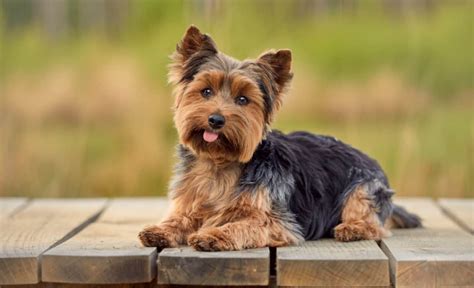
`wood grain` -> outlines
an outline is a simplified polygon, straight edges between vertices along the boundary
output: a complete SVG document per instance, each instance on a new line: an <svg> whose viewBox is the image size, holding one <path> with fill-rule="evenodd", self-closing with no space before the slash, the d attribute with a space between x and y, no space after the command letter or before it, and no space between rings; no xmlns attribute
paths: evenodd
<svg viewBox="0 0 474 288"><path fill-rule="evenodd" d="M165 249L158 255L158 284L165 285L169 284L180 285L216 285L233 286L256 285L268 285L269 280L270 260L269 248L251 249L240 251L216 252L202 252L196 251L190 247L183 247L181 248L171 248Z"/></svg>
<svg viewBox="0 0 474 288"><path fill-rule="evenodd" d="M298 246L277 248L277 284L280 286L390 286L388 263L388 259L380 249L375 241L337 242L333 239L323 239L316 241L309 241Z"/></svg>
<svg viewBox="0 0 474 288"><path fill-rule="evenodd" d="M126 224L135 224L140 225L157 224L164 216L169 208L169 202L167 198L163 197L142 197L136 198L119 198L113 199L111 203L106 210L100 217L99 222L103 223Z"/></svg>
<svg viewBox="0 0 474 288"><path fill-rule="evenodd" d="M474 199L448 199L439 199L438 202L442 209L446 214L463 228L471 233L474 233Z"/></svg>
<svg viewBox="0 0 474 288"><path fill-rule="evenodd" d="M11 216L16 212L17 212L27 204L28 200L27 198L15 197L3 197L1 198L0 199L0 219L3 219Z"/></svg>
<svg viewBox="0 0 474 288"><path fill-rule="evenodd" d="M425 221L426 228L399 230L393 230L393 236L382 240L381 247L390 259L390 268L392 283L399 287L428 287L451 286L474 286L474 240L473 236L463 231L454 223L448 219L431 199L401 199L398 203L421 216Z"/></svg>
<svg viewBox="0 0 474 288"><path fill-rule="evenodd" d="M43 281L48 282L87 284L107 284L151 282L156 276L156 261L157 253L156 248L142 247L137 237L140 230L146 225L157 223L164 215L168 207L168 201L163 198L136 198L132 199L120 199L112 200L99 219L71 239L52 249L43 255L42 275Z"/></svg>
<svg viewBox="0 0 474 288"><path fill-rule="evenodd" d="M438 208L436 204L433 200L429 198L419 197L398 197L394 199L395 203L405 208L410 212L414 213L421 217L422 219L423 226L427 228L440 229L456 230L460 230L460 227L450 219L444 215L444 213Z"/></svg>
<svg viewBox="0 0 474 288"><path fill-rule="evenodd" d="M57 244L66 239L93 220L101 211L106 203L106 199L74 200L45 199L43 200L34 200L28 206L17 213L11 218L0 220L0 261L0 284L4 285L9 284L31 284L38 283L40 279L40 255L49 248Z"/></svg>

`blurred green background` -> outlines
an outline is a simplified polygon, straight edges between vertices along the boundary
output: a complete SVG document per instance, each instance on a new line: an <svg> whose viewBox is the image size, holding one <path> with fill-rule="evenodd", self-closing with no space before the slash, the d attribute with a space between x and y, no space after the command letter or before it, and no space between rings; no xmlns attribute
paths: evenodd
<svg viewBox="0 0 474 288"><path fill-rule="evenodd" d="M166 78L168 57L188 26L194 24L212 36L222 51L237 58L254 58L269 48L290 48L293 52L295 76L292 89L273 127L284 131L303 130L332 135L374 156L385 169L398 195L445 197L474 197L474 102L473 75L474 66L473 1L398 0L362 1L245 1L45 0L0 0L0 195L52 197L164 195L172 171L174 148L177 138L172 121L172 95Z"/></svg>

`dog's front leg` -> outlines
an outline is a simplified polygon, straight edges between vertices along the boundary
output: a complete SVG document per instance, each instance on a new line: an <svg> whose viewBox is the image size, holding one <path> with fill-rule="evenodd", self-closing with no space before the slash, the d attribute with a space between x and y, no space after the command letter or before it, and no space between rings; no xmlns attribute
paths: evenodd
<svg viewBox="0 0 474 288"><path fill-rule="evenodd" d="M196 221L191 217L185 215L181 215L176 213L172 213L163 221L160 224L146 227L139 234L139 238L144 246L151 247L157 247L161 249L169 247L176 247L183 244L186 244L186 240L188 235L196 231L197 227Z"/></svg>
<svg viewBox="0 0 474 288"><path fill-rule="evenodd" d="M283 224L280 220L270 218L264 219L246 218L235 222L231 222L218 227L208 227L200 229L198 232L191 234L188 238L188 244L197 250L202 251L222 251L239 250L251 248L259 248L268 246L275 247L285 246L289 245L296 244L302 241L302 237L295 231L291 231L288 226Z"/></svg>
<svg viewBox="0 0 474 288"><path fill-rule="evenodd" d="M263 189L253 195L249 193L242 193L241 197L228 206L224 212L217 214L206 222L202 228L188 237L188 244L197 250L204 251L217 251L240 250L250 248L256 248L270 246L283 246L297 243L302 239L298 231L297 227L285 221L285 216L278 214L281 211L273 211L271 203L268 197L268 191Z"/></svg>
<svg viewBox="0 0 474 288"><path fill-rule="evenodd" d="M268 246L270 244L269 229L261 219L247 218L234 222L228 223L222 226L216 227L206 227L193 234L188 237L188 244L197 250L202 251L219 251L240 250L248 248L255 248Z"/></svg>

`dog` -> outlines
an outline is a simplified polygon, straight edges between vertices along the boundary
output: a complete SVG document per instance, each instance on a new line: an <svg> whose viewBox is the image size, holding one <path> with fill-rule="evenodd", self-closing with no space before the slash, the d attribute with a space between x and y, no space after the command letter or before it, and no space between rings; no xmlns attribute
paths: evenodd
<svg viewBox="0 0 474 288"><path fill-rule="evenodd" d="M391 198L394 193L390 188L385 173L376 161L354 148L332 137L297 131L287 135L269 128L275 114L279 110L292 78L291 66L292 56L290 50L269 51L254 60L239 61L220 52L210 36L202 33L194 26L190 26L171 57L169 80L175 87L174 121L179 137L177 152L179 160L169 190L172 205L169 214L159 225L149 226L139 233L139 238L144 246L163 248L188 244L200 251L222 251L264 247L277 247L298 244L305 240L315 240L324 237L334 237L337 241L376 240L390 236L389 226L400 228L422 227L420 218L393 204Z"/></svg>

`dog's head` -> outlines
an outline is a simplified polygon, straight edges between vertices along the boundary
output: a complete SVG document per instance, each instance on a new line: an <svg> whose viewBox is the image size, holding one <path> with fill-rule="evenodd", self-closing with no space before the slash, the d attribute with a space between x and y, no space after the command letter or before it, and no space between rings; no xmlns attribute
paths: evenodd
<svg viewBox="0 0 474 288"><path fill-rule="evenodd" d="M275 113L281 105L283 95L286 91L292 77L291 69L291 52L287 50L270 51L263 54L255 60L238 61L218 51L216 45L209 35L203 34L195 27L190 26L171 57L172 61L169 73L169 80L175 87L175 114L174 119L181 143L193 151L196 155L222 161L236 161L244 163L249 161L258 145L264 137Z"/></svg>

